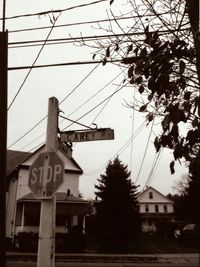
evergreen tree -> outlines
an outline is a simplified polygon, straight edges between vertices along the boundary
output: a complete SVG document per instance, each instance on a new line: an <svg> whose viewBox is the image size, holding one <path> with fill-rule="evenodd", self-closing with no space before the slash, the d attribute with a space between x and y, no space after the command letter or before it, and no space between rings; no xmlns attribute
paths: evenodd
<svg viewBox="0 0 200 267"><path fill-rule="evenodd" d="M196 223L200 223L200 211L199 213L200 207L200 159L199 157L194 159L193 160L190 167L191 168L190 173L188 186L186 189L186 202L187 206L186 206L188 213L189 218L192 222Z"/></svg>
<svg viewBox="0 0 200 267"><path fill-rule="evenodd" d="M140 231L140 221L138 209L137 194L137 186L134 185L130 178L130 173L128 170L127 165L124 165L117 157L113 161L109 161L105 173L100 176L102 177L98 179L99 184L94 186L97 190L95 193L100 199L97 206L97 212L96 216L97 220L97 231L99 235L101 243L101 247L105 249L117 250L119 251L126 250L128 243L133 241L137 239L139 235Z"/></svg>

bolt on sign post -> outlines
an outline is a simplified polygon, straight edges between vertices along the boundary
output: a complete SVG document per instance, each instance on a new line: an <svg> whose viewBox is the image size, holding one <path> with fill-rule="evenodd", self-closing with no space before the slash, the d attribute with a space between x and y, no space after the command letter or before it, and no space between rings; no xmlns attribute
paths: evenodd
<svg viewBox="0 0 200 267"><path fill-rule="evenodd" d="M37 267L55 267L55 224L56 204L56 200L55 193L58 188L63 182L64 164L57 154L58 140L57 136L58 120L58 101L55 97L49 98L48 111L47 131L46 138L46 152L40 154L33 163L29 171L29 179L28 184L32 192L37 199L41 199L40 225L39 230L38 254L37 259Z"/></svg>

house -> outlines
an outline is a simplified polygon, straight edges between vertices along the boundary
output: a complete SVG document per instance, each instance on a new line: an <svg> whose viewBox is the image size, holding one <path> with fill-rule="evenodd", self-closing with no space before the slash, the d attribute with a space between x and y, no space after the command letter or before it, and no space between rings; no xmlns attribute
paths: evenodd
<svg viewBox="0 0 200 267"><path fill-rule="evenodd" d="M6 202L6 238L13 240L16 235L21 232L39 232L40 210L41 201L34 197L28 185L29 169L32 164L39 154L45 151L45 144L33 153L7 150L7 169ZM64 163L64 180L62 184L58 189L56 193L56 233L66 233L74 226L79 226L83 228L85 227L85 216L90 213L89 203L79 196L79 180L80 176L83 172L81 168L72 156L72 148L67 144L59 142L58 150L58 154Z"/></svg>
<svg viewBox="0 0 200 267"><path fill-rule="evenodd" d="M142 231L145 232L156 232L158 229L158 225L161 223L165 223L173 219L174 219L174 205L173 201L168 198L152 187L147 187L144 191L139 194L138 197L139 211L141 215L142 227Z"/></svg>

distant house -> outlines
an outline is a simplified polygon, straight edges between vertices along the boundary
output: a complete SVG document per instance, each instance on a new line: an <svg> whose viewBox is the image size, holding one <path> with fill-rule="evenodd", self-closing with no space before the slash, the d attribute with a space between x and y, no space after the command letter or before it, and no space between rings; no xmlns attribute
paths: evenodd
<svg viewBox="0 0 200 267"><path fill-rule="evenodd" d="M143 232L155 232L158 230L158 226L160 223L169 221L173 219L174 217L174 202L167 197L162 194L152 187L149 187L140 193L138 197L139 207L139 211L141 215L142 224L142 228Z"/></svg>
<svg viewBox="0 0 200 267"><path fill-rule="evenodd" d="M33 153L7 150L7 175L6 210L6 237L13 240L15 236L20 232L39 232L40 208L40 200L35 199L28 186L29 168L40 153L45 151L45 146L43 146ZM58 189L56 196L56 232L68 232L71 227L78 225L84 228L85 226L85 216L89 214L90 212L89 206L87 201L79 197L79 177L83 172L81 168L73 158L72 155L72 150L70 146L63 143L59 143L58 155L64 162L64 182Z"/></svg>

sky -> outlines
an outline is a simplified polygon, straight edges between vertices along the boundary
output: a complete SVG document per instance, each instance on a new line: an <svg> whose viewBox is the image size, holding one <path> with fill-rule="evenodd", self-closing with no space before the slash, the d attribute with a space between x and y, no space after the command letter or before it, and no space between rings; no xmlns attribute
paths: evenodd
<svg viewBox="0 0 200 267"><path fill-rule="evenodd" d="M145 113L140 113L130 108L135 92L133 86L124 86L123 81L126 75L120 67L114 64L82 64L15 70L10 70L15 67L89 61L93 61L93 55L96 50L93 46L98 44L90 41L85 45L76 39L82 36L97 36L109 33L102 29L107 27L105 23L101 23L101 30L98 23L81 23L90 21L107 20L110 15L110 1L80 0L58 0L28 1L22 0L18 1L8 0L6 4L6 18L6 28L8 32L9 45L8 56L8 112L8 149L32 152L45 141L46 119L49 98L53 96L59 100L59 107L63 116L89 127L106 128L113 128L115 135L115 139L73 144L73 156L85 173L80 177L80 191L85 198L94 198L94 186L101 174L105 172L106 165L117 156L123 163L128 165L132 181L139 185L141 191L147 183L164 194L174 192L172 188L175 184L187 171L184 164L175 163L176 172L171 176L169 166L173 158L173 152L167 149L162 150L160 154L156 153L153 143L156 134L160 132L159 120L155 121L153 126L145 124ZM67 120L59 118L59 130L78 130L87 129L80 125ZM112 12L120 13L122 9L127 7L120 1L115 1L112 5ZM68 38L68 42L50 45L44 40ZM44 12L50 10L65 10L52 14L29 15ZM31 41L40 41L34 43L38 46L29 46ZM55 26L52 28L52 24L56 18ZM0 7L4 2L0 0ZM91 5L87 4L97 2ZM30 29L25 31L21 29Z"/></svg>

